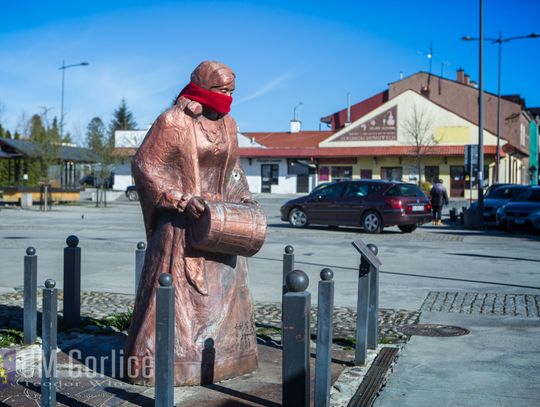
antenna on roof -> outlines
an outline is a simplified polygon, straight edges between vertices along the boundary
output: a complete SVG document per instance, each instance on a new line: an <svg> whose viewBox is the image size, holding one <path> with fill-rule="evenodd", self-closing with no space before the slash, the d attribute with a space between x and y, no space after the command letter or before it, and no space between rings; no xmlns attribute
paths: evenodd
<svg viewBox="0 0 540 407"><path fill-rule="evenodd" d="M351 120L351 108L350 97L350 93L347 93L347 116L345 124L345 126L348 126L350 124Z"/></svg>
<svg viewBox="0 0 540 407"><path fill-rule="evenodd" d="M297 118L297 111L302 104L304 103L300 102L298 104L294 106L293 115L293 120L290 121L290 133L298 133L300 130L301 123Z"/></svg>
<svg viewBox="0 0 540 407"><path fill-rule="evenodd" d="M439 53L433 50L432 42L430 42L429 50L427 52L423 52L419 51L417 52L419 53L426 56L428 58L429 62L428 81L428 89L432 72L432 63L433 57L436 53L437 55Z"/></svg>

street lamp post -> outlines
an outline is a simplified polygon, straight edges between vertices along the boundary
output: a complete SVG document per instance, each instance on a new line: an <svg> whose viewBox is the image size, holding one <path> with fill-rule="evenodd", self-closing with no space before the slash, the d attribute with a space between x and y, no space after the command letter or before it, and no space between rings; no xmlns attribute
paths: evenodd
<svg viewBox="0 0 540 407"><path fill-rule="evenodd" d="M62 61L62 66L57 69L63 70L62 71L62 83L61 104L61 110L60 129L60 133L61 141L63 138L64 114L64 92L65 74L65 70L72 67L83 66L87 66L90 64L87 62L81 62L81 63L65 65L65 61Z"/></svg>
<svg viewBox="0 0 540 407"><path fill-rule="evenodd" d="M516 36L503 38L500 30L498 38L483 38L484 41L489 41L493 44L498 44L498 82L497 105L497 150L496 155L495 178L495 183L499 182L500 151L500 118L501 114L500 110L501 94L501 79L502 57L502 43L520 39L531 39L540 37L540 34L536 33L532 33L524 36ZM461 40L468 41L476 41L480 38L465 36Z"/></svg>

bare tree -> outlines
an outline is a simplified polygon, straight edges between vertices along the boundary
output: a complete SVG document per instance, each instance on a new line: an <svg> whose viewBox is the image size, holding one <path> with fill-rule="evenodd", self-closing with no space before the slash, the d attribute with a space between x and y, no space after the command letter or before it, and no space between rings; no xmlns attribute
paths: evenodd
<svg viewBox="0 0 540 407"><path fill-rule="evenodd" d="M16 132L20 133L21 134L23 138L28 138L30 135L30 120L27 113L24 110L20 115L17 122L16 128Z"/></svg>
<svg viewBox="0 0 540 407"><path fill-rule="evenodd" d="M418 185L420 186L422 182L422 163L424 158L433 153L433 147L438 144L438 140L436 139L433 127L433 120L429 113L424 109L421 109L414 105L402 125L405 137L408 143L412 146L413 152L413 157L414 165L418 174Z"/></svg>

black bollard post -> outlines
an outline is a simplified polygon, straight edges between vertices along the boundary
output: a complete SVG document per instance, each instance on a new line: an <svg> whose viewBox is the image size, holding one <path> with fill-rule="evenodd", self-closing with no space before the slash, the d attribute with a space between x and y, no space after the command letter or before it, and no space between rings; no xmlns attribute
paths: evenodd
<svg viewBox="0 0 540 407"><path fill-rule="evenodd" d="M146 243L145 243L141 241L137 243L137 248L135 254L135 294L137 293L140 281L140 279L144 262L146 247Z"/></svg>
<svg viewBox="0 0 540 407"><path fill-rule="evenodd" d="M285 252L283 255L283 285L282 294L284 295L287 291L286 282L286 278L289 273L293 271L294 265L294 249L292 245L287 245L285 248Z"/></svg>
<svg viewBox="0 0 540 407"><path fill-rule="evenodd" d="M56 370L57 326L57 292L55 280L49 279L45 283L45 287L43 291L42 336L42 366L41 389L41 407L47 407L56 406Z"/></svg>
<svg viewBox="0 0 540 407"><path fill-rule="evenodd" d="M155 350L155 407L169 407L174 405L174 338L175 316L175 293L171 274L161 274L159 278L160 287L157 288L156 297L156 337Z"/></svg>
<svg viewBox="0 0 540 407"><path fill-rule="evenodd" d="M80 323L80 311L81 303L80 299L81 281L81 250L78 246L79 242L77 236L71 235L66 240L68 247L64 248L64 289L63 312L64 323L66 327L78 327Z"/></svg>
<svg viewBox="0 0 540 407"><path fill-rule="evenodd" d="M282 376L283 380L282 401L284 407L310 407L310 367L309 363L310 347L310 326L309 322L310 316L310 293L305 291L309 283L308 276L301 270L295 270L287 275L286 282L287 293L283 297L283 345Z"/></svg>
<svg viewBox="0 0 540 407"><path fill-rule="evenodd" d="M332 341L334 290L333 272L330 268L325 268L320 272L321 281L319 281L318 294L317 333L315 383L315 394L314 407L328 407L330 399L331 375Z"/></svg>
<svg viewBox="0 0 540 407"><path fill-rule="evenodd" d="M371 263L369 276L370 280L369 288L370 292L369 295L368 328L368 349L376 349L378 342L378 322L379 300L379 269L372 264ZM372 244L367 244L368 247L376 257L378 253L378 249L376 245Z"/></svg>
<svg viewBox="0 0 540 407"><path fill-rule="evenodd" d="M283 303L284 297L287 291L286 283L286 279L287 275L293 271L294 267L294 249L292 245L287 245L284 250L285 252L283 255L283 261L282 282L282 307L281 312L281 318L283 322L283 307L284 301Z"/></svg>
<svg viewBox="0 0 540 407"><path fill-rule="evenodd" d="M370 299L370 265L367 259L362 254L359 269L359 277L358 284L357 305L356 338L355 353L355 365L365 365L367 355L368 333L368 311Z"/></svg>
<svg viewBox="0 0 540 407"><path fill-rule="evenodd" d="M28 247L26 250L26 255L24 258L24 314L23 321L24 329L24 344L30 344L34 343L36 339L37 323L37 257L35 247Z"/></svg>

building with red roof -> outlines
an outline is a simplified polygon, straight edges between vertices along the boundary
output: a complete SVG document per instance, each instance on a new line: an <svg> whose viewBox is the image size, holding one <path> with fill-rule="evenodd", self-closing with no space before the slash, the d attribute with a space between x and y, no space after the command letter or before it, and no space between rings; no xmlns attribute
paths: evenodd
<svg viewBox="0 0 540 407"><path fill-rule="evenodd" d="M332 129L328 131L300 131L296 121L289 132L272 132L242 133L245 137L259 144L259 147L245 146L239 149L244 169L248 177L252 191L282 193L307 192L319 183L352 178L398 179L427 185L442 178L454 197L475 197L478 171L472 159L470 168L465 167L464 159L468 146L478 145L478 89L459 68L456 81L421 72L389 84L387 89L349 107L320 119ZM526 183L530 140L529 123L532 119L521 98L513 96L501 99L501 128L499 148L499 160L498 182ZM485 98L484 155L484 184L492 184L496 178L497 135L496 116L496 96L486 91Z"/></svg>

